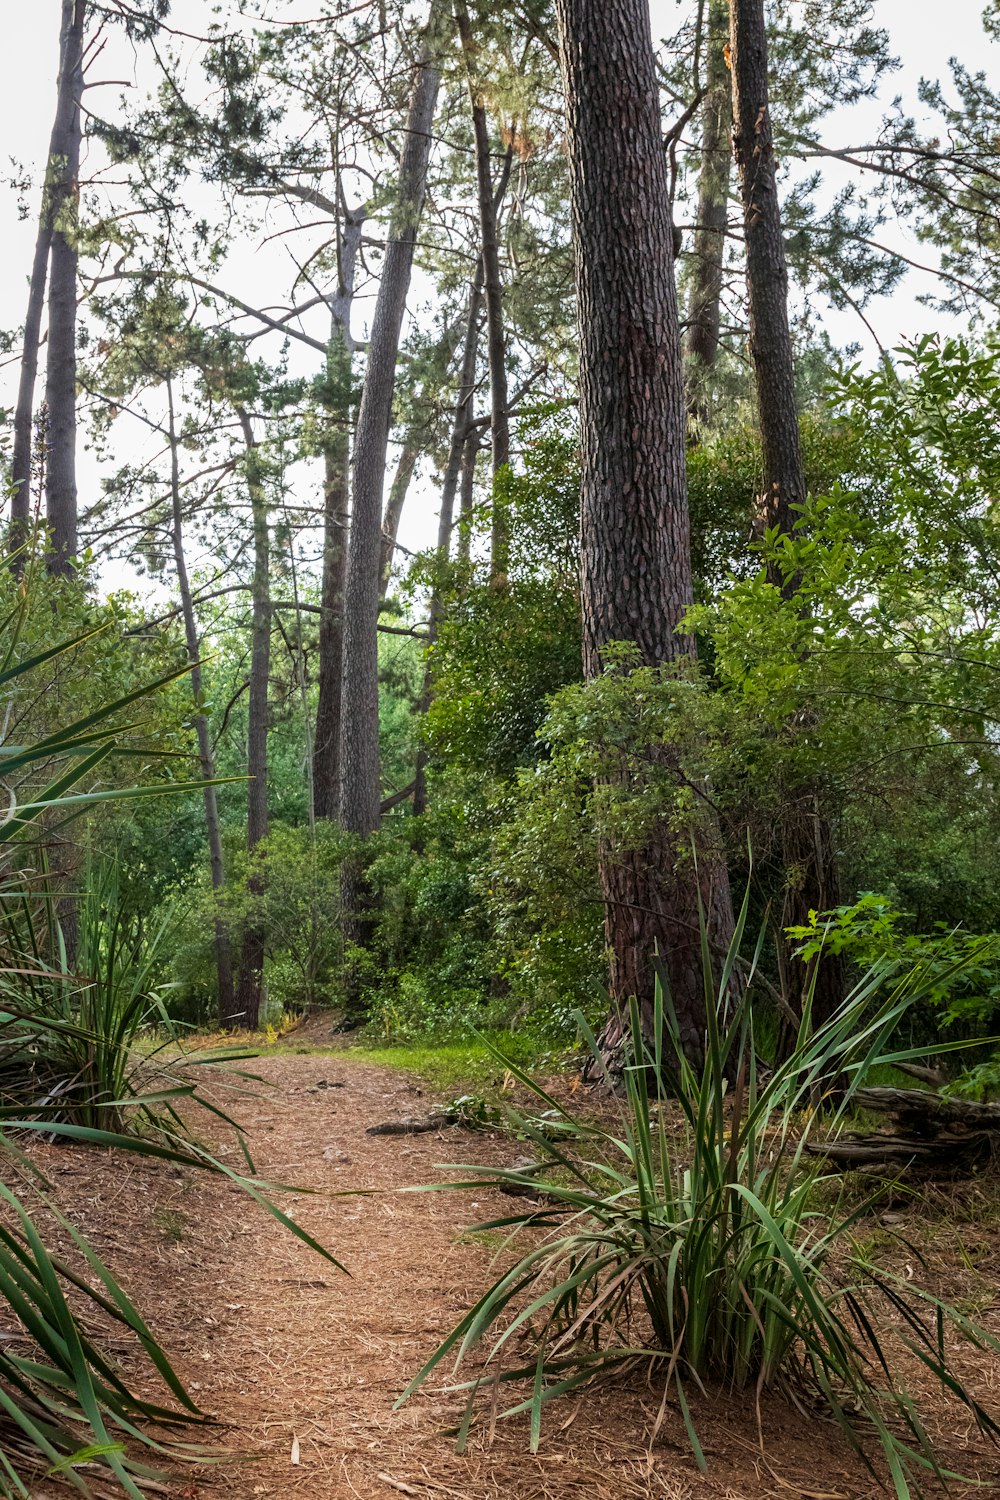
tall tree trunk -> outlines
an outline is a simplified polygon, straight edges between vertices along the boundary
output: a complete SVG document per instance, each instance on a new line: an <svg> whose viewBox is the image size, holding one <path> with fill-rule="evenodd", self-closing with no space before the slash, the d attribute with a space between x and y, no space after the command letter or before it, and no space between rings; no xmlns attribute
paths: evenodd
<svg viewBox="0 0 1000 1500"><path fill-rule="evenodd" d="M734 143L744 215L751 360L755 379L763 465L763 487L760 499L760 525L788 534L807 495L795 391L793 350L787 311L788 277L776 177L769 100L767 32L763 0L730 0ZM835 843L820 788L803 787L790 799L782 821L784 884L783 927L808 923L810 910L827 910L838 904L839 884ZM790 1003L800 1010L810 987L814 987L813 1019L824 1020L843 999L843 964L836 955L823 955L816 968L785 961L784 970L791 986ZM768 571L772 583L787 599L795 593L796 582L773 564Z"/></svg>
<svg viewBox="0 0 1000 1500"><path fill-rule="evenodd" d="M380 541L380 603L384 603L388 592L402 511L422 449L421 432L415 427L410 427L406 433L386 503Z"/></svg>
<svg viewBox="0 0 1000 1500"><path fill-rule="evenodd" d="M469 302L448 459L443 477L436 558L440 569L450 558L456 496L461 475L467 439L474 430L472 423L483 297L484 261L480 253L469 293ZM418 750L414 784L413 809L415 815L422 815L427 808L426 752L422 745ZM435 584L430 604L429 641L431 649L437 638L441 613L440 588ZM424 679L419 711L423 715L430 706L432 691L432 663L428 652L424 670ZM465 530L459 539L460 557L463 544L468 548L469 537ZM509 173L509 165L499 192L505 191Z"/></svg>
<svg viewBox="0 0 1000 1500"><path fill-rule="evenodd" d="M705 95L701 110L701 137L696 228L694 238L687 336L688 375L688 411L696 422L703 423L709 416L707 378L715 363L720 341L722 285L732 159L732 91L726 57L729 34L728 0L709 0L706 44Z"/></svg>
<svg viewBox="0 0 1000 1500"><path fill-rule="evenodd" d="M355 437L351 529L344 602L344 695L341 748L342 820L347 831L366 837L379 826L381 794L379 754L377 630L382 499L399 343L410 279L417 226L423 203L440 72L432 54L439 0L434 2L417 66L401 155L396 203L390 224L369 341L366 371Z"/></svg>
<svg viewBox="0 0 1000 1500"><path fill-rule="evenodd" d="M36 239L24 332L17 399L15 410L11 478L12 486L10 548L12 552L23 546L29 535L31 520L31 488L34 427L34 402L51 237L48 215L48 187L46 182ZM22 560L17 560L14 565L16 571L21 572Z"/></svg>
<svg viewBox="0 0 1000 1500"><path fill-rule="evenodd" d="M52 574L70 573L77 550L76 425L76 357L79 184L85 0L64 0L62 40L56 123L52 137L54 149L49 159L51 228L46 399L48 411L48 451L46 497L47 520L52 533L48 565Z"/></svg>
<svg viewBox="0 0 1000 1500"><path fill-rule="evenodd" d="M326 401L327 415L324 455L324 533L319 652L318 698L313 751L313 788L315 816L336 821L340 810L340 755L342 724L344 597L348 544L348 530L351 398L354 344L350 326L357 256L364 219L363 209L347 216L340 244L338 287L331 305L331 330L328 348Z"/></svg>
<svg viewBox="0 0 1000 1500"><path fill-rule="evenodd" d="M460 562L467 566L471 560L472 514L474 507L475 477L480 447L479 433L473 422L471 411L462 453L460 482L459 529L458 554Z"/></svg>
<svg viewBox="0 0 1000 1500"><path fill-rule="evenodd" d="M693 599L686 486L684 389L673 266L673 236L648 0L556 0L567 111L571 207L575 243L580 353L580 406L582 455L581 572L585 677L592 680L603 671L605 650L611 642L634 642L643 663L655 666L694 660L694 642L675 629ZM620 1053L628 1001L636 996L648 1021L652 1007L654 951L661 951L686 1048L696 1057L703 1047L704 997L699 947L699 896L705 908L711 941L724 947L732 933L732 912L727 870L706 839L697 864L677 861L671 829L652 830L644 847L628 852L602 850L600 871L611 960L612 1013L602 1043L612 1060Z"/></svg>
<svg viewBox="0 0 1000 1500"><path fill-rule="evenodd" d="M449 536L455 524L455 502L461 481L460 517L466 517L472 506L472 487L479 440L474 424L474 401L481 332L485 270L484 258L481 252L470 287L463 351L456 396L448 458L443 478L441 504L443 513L448 519ZM499 213L509 182L513 156L512 149L508 149L493 200L494 216ZM459 534L459 557L468 562L470 538L467 526ZM474 441L475 447L467 461L470 439Z"/></svg>
<svg viewBox="0 0 1000 1500"><path fill-rule="evenodd" d="M270 660L271 611L269 581L269 530L266 493L260 468L259 452L248 413L239 409L238 414L246 446L247 481L251 503L254 546L254 567L252 585L252 631L250 682L248 700L248 800L247 845L251 863L250 893L261 894L265 877L253 853L268 831L268 708ZM235 1009L250 1030L262 1023L265 998L263 983L264 934L252 921L244 934Z"/></svg>
<svg viewBox="0 0 1000 1500"><path fill-rule="evenodd" d="M467 9L461 0L454 9L464 55L470 96L474 139L487 323L487 337L491 395L491 431L494 486L501 469L510 463L510 446L506 350L497 222L497 205L494 195L488 125L483 96L475 80L475 51ZM505 510L494 492L491 546L491 577L496 580L505 578L509 565L509 538Z"/></svg>
<svg viewBox="0 0 1000 1500"><path fill-rule="evenodd" d="M198 630L183 543L183 522L179 468L179 446L176 431L172 380L167 376L166 384L171 462L172 537L188 660L191 665L190 679L195 708L193 719L198 745L201 776L205 784L203 792L213 894L216 900L216 912L214 921L218 1011L221 1026L227 1030L238 1024L229 933L218 905L225 888L225 872L220 822L214 781L215 767L208 719L202 709L203 687Z"/></svg>
<svg viewBox="0 0 1000 1500"><path fill-rule="evenodd" d="M455 503L461 475L464 449L474 416L473 407L481 328L480 328L483 298L483 259L480 255L470 287L464 345L456 395L448 457L443 477L441 499L441 515L448 518L450 550L450 530L454 524Z"/></svg>

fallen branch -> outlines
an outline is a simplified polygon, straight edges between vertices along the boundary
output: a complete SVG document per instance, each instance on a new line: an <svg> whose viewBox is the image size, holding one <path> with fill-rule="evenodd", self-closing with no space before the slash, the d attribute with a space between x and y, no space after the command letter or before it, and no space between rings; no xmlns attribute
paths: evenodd
<svg viewBox="0 0 1000 1500"><path fill-rule="evenodd" d="M409 1135L432 1132L445 1127L454 1126L462 1121L458 1113L437 1111L425 1117L415 1118L409 1117L396 1121L385 1122L368 1128L366 1134L372 1136L384 1136Z"/></svg>
<svg viewBox="0 0 1000 1500"><path fill-rule="evenodd" d="M956 1175L969 1172L991 1159L997 1148L1000 1125L1000 1103L978 1103L926 1091L887 1087L860 1088L853 1099L859 1108L888 1116L892 1129L870 1134L856 1132L827 1143L813 1143L807 1150L847 1169L917 1170L926 1174Z"/></svg>

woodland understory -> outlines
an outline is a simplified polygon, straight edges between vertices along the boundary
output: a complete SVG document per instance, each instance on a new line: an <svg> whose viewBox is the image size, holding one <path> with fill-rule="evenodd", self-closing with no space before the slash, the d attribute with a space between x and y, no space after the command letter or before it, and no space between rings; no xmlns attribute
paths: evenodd
<svg viewBox="0 0 1000 1500"><path fill-rule="evenodd" d="M1000 8L955 11L965 52L917 83L906 37L868 0L260 0L51 0L30 34L54 87L25 101L5 189L15 310L1 339L0 868L0 1494L556 1496L912 1496L999 1482L996 1134L1000 1124L1000 146Z"/></svg>

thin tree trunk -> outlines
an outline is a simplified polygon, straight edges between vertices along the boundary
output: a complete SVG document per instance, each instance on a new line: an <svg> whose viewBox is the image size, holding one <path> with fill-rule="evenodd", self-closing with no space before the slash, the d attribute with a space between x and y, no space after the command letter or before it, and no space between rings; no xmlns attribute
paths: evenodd
<svg viewBox="0 0 1000 1500"><path fill-rule="evenodd" d="M387 596L402 512L422 448L420 433L412 427L407 430L385 507L380 544L380 602L384 602Z"/></svg>
<svg viewBox="0 0 1000 1500"><path fill-rule="evenodd" d="M198 631L183 544L183 525L179 465L179 446L176 433L172 380L167 376L166 383L171 461L172 537L188 660L191 665L190 679L195 708L193 719L198 745L201 775L205 784L203 792L213 894L217 903L214 921L218 1011L221 1026L227 1030L238 1024L237 1019L230 936L218 906L226 885L220 822L214 781L215 767L208 720L202 709L203 688Z"/></svg>
<svg viewBox="0 0 1000 1500"><path fill-rule="evenodd" d="M247 845L251 863L250 892L258 896L263 890L265 876L254 856L255 849L268 832L268 705L270 662L271 609L269 583L269 531L266 494L260 470L259 452L248 414L242 410L237 411L246 444L247 479L251 503L254 544L254 567L252 587L252 632L250 682L248 698L248 798ZM252 921L244 934L235 1008L249 1029L256 1029L264 1019L265 992L263 984L264 934Z"/></svg>
<svg viewBox="0 0 1000 1500"><path fill-rule="evenodd" d="M763 0L730 0L734 142L744 215L751 358L755 379L763 465L760 525L787 535L794 528L806 491L795 389L793 349L788 318L788 279L770 119L767 34ZM831 909L839 900L839 882L834 839L821 791L807 786L787 805L782 822L784 897L781 928L808 923L810 911ZM784 968L791 985L790 1003L799 1010L813 988L813 1016L818 1022L829 1016L843 998L844 970L838 955L824 955L816 967L785 961ZM771 563L768 577L787 599L793 596L797 582Z"/></svg>
<svg viewBox="0 0 1000 1500"><path fill-rule="evenodd" d="M52 533L48 565L52 574L70 573L77 550L76 417L76 354L79 184L85 0L64 0L61 56L56 124L53 133L54 148L49 162L51 227L46 401L48 410L48 451L46 497L47 520Z"/></svg>
<svg viewBox="0 0 1000 1500"><path fill-rule="evenodd" d="M331 333L328 347L326 404L328 420L324 452L324 538L319 647L319 676L317 709L313 750L313 779L315 816L336 821L340 810L340 756L342 725L344 585L347 565L350 445L350 411L354 345L350 326L357 256L364 219L363 210L347 216L340 246L338 290L331 307Z"/></svg>
<svg viewBox="0 0 1000 1500"><path fill-rule="evenodd" d="M485 272L484 258L481 252L470 287L464 345L457 390L448 460L443 478L441 506L442 516L447 517L449 536L455 522L455 502L460 480L464 478L464 457L470 433L474 435L474 401L481 329ZM493 199L494 215L498 214L509 183L513 154L512 149L508 149L499 181ZM460 514L471 508L471 493L466 507L463 484L463 502ZM459 553L463 556L463 538L460 534ZM467 560L468 536L463 559Z"/></svg>
<svg viewBox="0 0 1000 1500"><path fill-rule="evenodd" d="M441 514L448 517L449 528L453 526L455 505L462 468L463 452L472 421L481 328L483 277L483 261L480 255L470 288L465 338L456 396L448 458L442 481Z"/></svg>
<svg viewBox="0 0 1000 1500"><path fill-rule="evenodd" d="M500 470L510 463L510 447L506 348L497 223L497 209L492 178L488 124L483 97L474 79L474 46L468 14L464 3L457 3L455 13L465 61L470 97L474 138L487 322L487 339L491 394L491 431L494 486ZM494 492L491 546L491 576L495 581L505 578L509 565L509 536L504 508Z"/></svg>
<svg viewBox="0 0 1000 1500"><path fill-rule="evenodd" d="M728 0L709 0L706 45L705 97L701 110L701 137L696 228L693 240L693 261L687 335L689 415L698 423L704 423L709 414L707 380L716 360L720 341L722 284L732 158L732 91L726 58L729 29Z"/></svg>
<svg viewBox="0 0 1000 1500"><path fill-rule="evenodd" d="M412 267L416 230L422 209L440 75L433 54L434 31L439 0L435 0L418 63L400 163L397 198L389 231L369 340L366 371L355 439L351 527L344 605L344 697L341 746L342 820L346 830L365 837L379 826L381 794L379 753L377 629L382 501L398 349Z"/></svg>
<svg viewBox="0 0 1000 1500"><path fill-rule="evenodd" d="M36 239L23 340L17 400L15 410L11 478L12 486L10 548L14 552L24 545L30 532L32 459L34 446L34 402L51 237L48 213L48 186L46 181ZM14 562L15 571L21 572L23 559Z"/></svg>
<svg viewBox="0 0 1000 1500"><path fill-rule="evenodd" d="M340 811L340 749L342 718L343 660L343 598L348 546L349 438L345 431L343 443L338 435L331 435L324 457L324 534L319 641L319 667L318 696L313 751L314 804L316 817L336 821Z"/></svg>
<svg viewBox="0 0 1000 1500"><path fill-rule="evenodd" d="M484 263L480 253L470 290L466 326L448 459L443 477L437 548L437 564L440 569L449 561L455 518L455 503L467 440L471 432L479 440L472 425L472 406L475 390L483 297ZM427 808L426 751L422 745L418 750L414 781L413 810L415 815L422 815ZM441 613L440 589L436 583L431 598L428 637L432 648L437 638ZM418 711L422 716L429 709L432 693L432 668L429 651L425 662L423 687ZM463 529L459 539L460 557L464 541L467 561L468 537L467 529ZM498 192L505 192L509 173L509 163Z"/></svg>
<svg viewBox="0 0 1000 1500"><path fill-rule="evenodd" d="M463 446L460 482L460 491L458 556L461 563L467 567L471 561L472 514L474 507L475 479L480 446L479 433L472 421L470 410L470 421Z"/></svg>
<svg viewBox="0 0 1000 1500"><path fill-rule="evenodd" d="M580 355L580 400L582 461L581 572L585 678L592 680L604 670L606 648L613 642L633 642L642 663L655 666L694 662L694 641L676 629L693 598L686 485L684 389L673 266L673 235L648 0L556 0L567 113L571 208L575 243ZM676 832L663 826L636 851L603 848L599 867L611 960L612 1013L601 1042L612 1066L620 1060L629 999L637 997L648 1024L654 989L653 957L658 946L668 977L685 1047L696 1058L702 1050L705 1016L699 941L699 897L704 907L712 943L726 947L733 928L727 869L705 836L697 864L676 859Z"/></svg>

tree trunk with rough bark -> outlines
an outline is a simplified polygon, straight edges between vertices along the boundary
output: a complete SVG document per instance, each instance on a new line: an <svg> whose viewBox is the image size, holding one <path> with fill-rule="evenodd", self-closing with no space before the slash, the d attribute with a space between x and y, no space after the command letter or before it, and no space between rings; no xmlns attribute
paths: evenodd
<svg viewBox="0 0 1000 1500"><path fill-rule="evenodd" d="M70 573L77 550L76 391L78 228L85 0L64 0L62 39L56 123L53 133L47 184L51 219L46 400L48 411L48 451L46 471L46 517L52 534L47 566L54 575Z"/></svg>
<svg viewBox="0 0 1000 1500"><path fill-rule="evenodd" d="M763 482L759 505L761 527L790 533L807 494L795 388L794 356L788 317L788 279L770 119L767 31L763 0L730 0L734 144L743 206L750 327L750 352L755 381L762 452ZM819 789L806 787L791 801L783 817L781 830L784 888L781 928L808 924L811 911L829 910L839 902L839 878L834 837L824 799ZM788 958L783 965L790 992L789 1003L800 1012L811 989L814 1021L825 1020L842 1001L844 989L843 963L837 955L824 955L808 967ZM794 594L797 582L772 564L769 568L770 582L788 599Z"/></svg>
<svg viewBox="0 0 1000 1500"><path fill-rule="evenodd" d="M706 41L705 95L701 110L701 136L696 227L693 239L693 253L687 333L688 381L688 412L696 423L703 424L709 416L707 380L716 360L720 339L722 286L732 160L732 91L726 57L729 34L728 0L709 0Z"/></svg>
<svg viewBox="0 0 1000 1500"><path fill-rule="evenodd" d="M417 226L422 209L440 75L433 53L438 3L433 6L419 60L404 135L395 208L391 220L369 340L367 364L355 438L350 541L345 588L344 629L344 697L341 745L342 819L345 829L365 838L379 827L381 794L378 729L378 682L377 631L382 503L397 358L411 272Z"/></svg>
<svg viewBox="0 0 1000 1500"><path fill-rule="evenodd" d="M510 447L506 346L497 221L497 204L494 196L488 123L483 96L475 80L475 50L467 8L460 2L455 9L456 21L464 55L471 107L474 140L487 324L488 363L490 376L492 460L494 484L501 469L510 463ZM504 509L494 494L491 545L491 577L498 581L506 577L509 564L509 537Z"/></svg>
<svg viewBox="0 0 1000 1500"><path fill-rule="evenodd" d="M600 675L610 642L633 642L643 663L656 666L694 661L694 640L675 631L692 598L686 481L684 388L673 266L673 233L647 0L556 0L567 115L580 342L580 402L582 455L581 571L585 677ZM733 926L727 870L706 839L697 868L676 858L674 831L663 827L633 852L602 850L600 872L611 961L612 1014L601 1043L612 1064L620 1059L629 999L637 997L647 1020L652 1010L654 952L660 948L686 1047L695 1058L702 1051L705 1016L699 937L699 896L703 902L712 942L725 948Z"/></svg>
<svg viewBox="0 0 1000 1500"><path fill-rule="evenodd" d="M354 343L350 327L357 257L364 220L363 209L348 216L340 240L339 283L331 304L331 330L328 348L326 394L327 429L324 439L324 532L320 622L318 696L312 760L314 816L337 821L340 811L340 759L342 724L344 597L348 544L350 476L350 416Z"/></svg>
<svg viewBox="0 0 1000 1500"><path fill-rule="evenodd" d="M198 746L200 771L204 784L204 803L213 895L219 903L225 888L225 873L220 821L214 781L216 773L208 719L202 708L203 690L198 629L183 544L183 525L179 465L179 446L176 431L172 380L167 376L166 383L171 463L172 537L188 661L191 665L190 679L195 708L193 719ZM230 936L217 904L214 927L219 1021L224 1030L238 1025Z"/></svg>
<svg viewBox="0 0 1000 1500"><path fill-rule="evenodd" d="M396 368L417 230L424 200L440 74L435 58L436 33L442 0L432 0L405 125L395 206L391 218L368 345L366 369L355 437L350 540L344 598L344 676L341 748L341 821L346 831L366 839L379 828L381 813L377 630L380 601L380 553L383 489L391 423ZM364 949L370 937L372 897L361 853L344 863L341 894L342 924L348 955L345 976L345 1019L349 1025L361 1015L360 966L351 960L351 949Z"/></svg>
<svg viewBox="0 0 1000 1500"><path fill-rule="evenodd" d="M251 864L250 893L261 894L265 875L253 858L257 846L268 832L268 707L270 664L271 609L269 579L269 530L266 493L260 469L259 451L248 414L240 409L238 413L246 447L247 480L251 503L254 547L254 566L252 586L252 628L250 682L248 698L248 803L247 844ZM264 1021L265 993L263 983L264 935L252 922L244 933L235 1008L245 1026L254 1030Z"/></svg>

